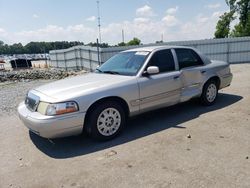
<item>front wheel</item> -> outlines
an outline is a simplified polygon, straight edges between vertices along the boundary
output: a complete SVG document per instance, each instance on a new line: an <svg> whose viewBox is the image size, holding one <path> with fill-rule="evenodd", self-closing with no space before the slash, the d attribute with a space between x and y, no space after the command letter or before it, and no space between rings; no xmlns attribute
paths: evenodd
<svg viewBox="0 0 250 188"><path fill-rule="evenodd" d="M90 113L88 119L86 123L85 129L89 135L95 139L100 140L109 140L113 138L118 135L121 131L125 124L126 118L125 113L121 105L118 103L110 101L111 102L107 102L100 104L93 109Z"/></svg>
<svg viewBox="0 0 250 188"><path fill-rule="evenodd" d="M216 81L212 80L209 81L204 85L202 94L200 100L201 98L201 102L203 105L210 106L214 104L217 98L218 94L218 87Z"/></svg>

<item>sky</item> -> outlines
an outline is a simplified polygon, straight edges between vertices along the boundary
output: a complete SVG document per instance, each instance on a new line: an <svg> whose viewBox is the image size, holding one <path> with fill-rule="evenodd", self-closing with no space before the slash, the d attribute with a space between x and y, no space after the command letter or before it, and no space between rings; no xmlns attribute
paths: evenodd
<svg viewBox="0 0 250 188"><path fill-rule="evenodd" d="M122 30L124 30L125 38L125 43L135 37L141 39L142 43L146 44L161 40L163 35L163 41L174 41L204 39L213 38L217 21L220 15L229 9L224 0L125 0L100 0L101 30L103 43L116 44L122 41ZM85 43L94 42L98 38L97 15L97 5L96 0L4 0L0 0L0 38L4 43L11 44L20 42L24 45L31 41L80 41Z"/></svg>

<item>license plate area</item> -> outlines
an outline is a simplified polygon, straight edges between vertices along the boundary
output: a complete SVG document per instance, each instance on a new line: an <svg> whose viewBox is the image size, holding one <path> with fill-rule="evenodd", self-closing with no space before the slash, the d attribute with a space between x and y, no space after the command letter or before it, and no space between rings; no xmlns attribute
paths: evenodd
<svg viewBox="0 0 250 188"><path fill-rule="evenodd" d="M36 111L39 103L40 99L39 97L30 92L29 92L26 97L25 102L26 107L31 111L34 111L32 112Z"/></svg>

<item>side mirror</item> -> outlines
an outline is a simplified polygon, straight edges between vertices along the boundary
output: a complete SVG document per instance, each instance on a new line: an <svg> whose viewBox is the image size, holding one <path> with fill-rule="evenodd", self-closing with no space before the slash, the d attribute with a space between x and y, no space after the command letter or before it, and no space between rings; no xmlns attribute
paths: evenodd
<svg viewBox="0 0 250 188"><path fill-rule="evenodd" d="M160 72L158 67L156 66L151 66L147 68L147 74L150 75L158 74Z"/></svg>

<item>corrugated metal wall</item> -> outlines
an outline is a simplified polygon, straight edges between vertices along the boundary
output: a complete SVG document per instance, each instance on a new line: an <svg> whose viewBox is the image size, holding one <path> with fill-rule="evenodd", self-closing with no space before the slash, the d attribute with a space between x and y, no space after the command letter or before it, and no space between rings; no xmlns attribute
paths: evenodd
<svg viewBox="0 0 250 188"><path fill-rule="evenodd" d="M128 49L146 46L159 45L161 46L166 45L171 45L188 46L193 47L199 49L203 53L207 55L210 59L217 60L221 60L226 61L230 63L250 63L250 37L243 37L239 38L217 39L186 41L170 42L158 44L152 44L140 46L117 47L109 48L104 48L99 50L99 59L97 48L91 47L82 46L78 46L63 50L50 51L51 65L53 67L71 69L80 69L93 70L99 65L99 61L103 63L108 59L114 55L120 52Z"/></svg>

